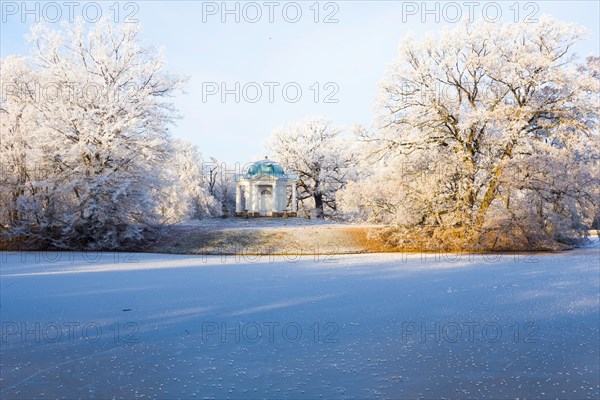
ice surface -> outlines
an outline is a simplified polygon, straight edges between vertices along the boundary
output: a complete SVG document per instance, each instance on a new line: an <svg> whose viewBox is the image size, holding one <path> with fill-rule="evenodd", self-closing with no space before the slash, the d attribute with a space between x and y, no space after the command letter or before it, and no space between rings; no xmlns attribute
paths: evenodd
<svg viewBox="0 0 600 400"><path fill-rule="evenodd" d="M0 357L0 398L309 398L540 398L599 398L599 288L600 256L597 239L591 246L564 253L503 255L426 255L378 254L296 257L211 257L112 253L0 253L0 310L2 331Z"/></svg>

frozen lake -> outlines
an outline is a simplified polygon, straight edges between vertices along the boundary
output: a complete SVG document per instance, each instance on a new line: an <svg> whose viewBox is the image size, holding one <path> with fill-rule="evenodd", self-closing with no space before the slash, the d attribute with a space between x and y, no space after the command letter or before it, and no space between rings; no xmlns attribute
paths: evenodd
<svg viewBox="0 0 600 400"><path fill-rule="evenodd" d="M597 240L591 247L558 254L507 255L425 255L380 254L292 257L177 256L152 254L78 253L0 253L0 309L2 333L0 355L0 395L1 399L46 398L328 398L516 398L596 398L600 397L599 366L599 289L600 255Z"/></svg>

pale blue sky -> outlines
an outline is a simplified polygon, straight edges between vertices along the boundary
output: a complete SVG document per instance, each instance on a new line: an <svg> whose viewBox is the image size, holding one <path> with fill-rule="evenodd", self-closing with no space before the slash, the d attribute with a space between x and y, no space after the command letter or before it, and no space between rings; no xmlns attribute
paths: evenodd
<svg viewBox="0 0 600 400"><path fill-rule="evenodd" d="M316 114L327 116L340 125L369 124L372 118L373 100L387 64L395 59L399 40L410 30L420 35L452 24L458 5L462 15L480 17L495 18L496 3L500 8L503 20L513 20L518 8L520 20L532 13L534 18L547 13L564 21L579 23L591 29L590 36L576 49L581 57L600 53L599 31L600 9L598 1L558 1L522 2L478 2L474 9L465 2L439 2L437 13L423 15L423 2L379 1L343 1L319 3L319 22L315 23L315 1L297 2L302 12L298 22L291 23L295 16L295 6L286 1L274 2L273 23L269 22L269 4L256 1L263 16L255 23L250 22L255 16L256 7L244 6L247 2L239 2L240 22L236 23L233 15L228 15L225 24L221 20L222 2L174 2L142 1L126 7L127 1L117 4L121 18L133 11L144 29L142 37L147 44L165 48L169 70L191 76L186 95L179 95L175 100L183 118L173 130L173 135L185 138L198 145L205 158L212 155L228 163L238 162L243 163L264 156L263 144L273 129L285 123ZM34 22L35 14L22 15L21 2L3 2L0 47L0 57L12 54L27 54L23 36ZM257 82L262 89L262 98L254 104L243 99L237 104L232 94L222 103L220 94L209 96L203 101L202 91L207 82L226 83L228 88L234 89L234 83ZM303 91L298 103L286 102L281 89L288 82L296 82ZM54 19L54 9L43 2L37 7L40 18ZM269 102L269 89L263 82L277 82L281 85L274 88L274 102ZM333 92L336 87L340 89L333 97L338 103L324 103L324 96ZM323 18L333 12L337 23L324 23ZM314 82L318 83L321 99L314 101ZM115 2L103 2L104 13L115 15L108 7ZM85 1L73 9L75 15L81 15ZM64 19L68 16L68 8L59 0ZM428 9L434 10L434 2L427 2ZM216 16L209 14L214 7L218 8ZM288 96L294 96L294 88L290 86ZM227 7L234 8L237 2L228 2ZM94 19L93 6L87 16ZM254 90L249 88L248 96L255 96ZM337 86L324 86L331 81ZM34 3L27 3L34 10Z"/></svg>

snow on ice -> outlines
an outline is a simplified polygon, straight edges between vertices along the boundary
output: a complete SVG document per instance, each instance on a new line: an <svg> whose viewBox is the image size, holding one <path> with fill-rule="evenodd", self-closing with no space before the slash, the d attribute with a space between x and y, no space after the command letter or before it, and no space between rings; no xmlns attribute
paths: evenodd
<svg viewBox="0 0 600 400"><path fill-rule="evenodd" d="M285 398L517 398L597 398L599 394L599 249L597 240L589 247L561 253L474 255L369 254L319 257L280 257L188 256L112 253L1 253L1 328L0 397L4 398Z"/></svg>

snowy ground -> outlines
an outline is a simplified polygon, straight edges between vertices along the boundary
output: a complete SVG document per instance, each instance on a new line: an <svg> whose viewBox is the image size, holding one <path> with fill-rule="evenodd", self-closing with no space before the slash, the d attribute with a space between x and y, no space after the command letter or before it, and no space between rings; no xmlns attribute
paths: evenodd
<svg viewBox="0 0 600 400"><path fill-rule="evenodd" d="M147 242L136 249L143 252L181 254L211 254L215 255L244 253L249 254L303 254L314 252L342 254L355 253L373 253L388 250L381 241L371 237L370 233L386 227L380 225L333 222L320 219L288 218L214 218L210 219L170 225L157 240Z"/></svg>
<svg viewBox="0 0 600 400"><path fill-rule="evenodd" d="M139 254L0 253L0 309L2 332L0 354L0 398L222 398L468 398L596 398L600 397L599 366L599 251L597 238L591 247L558 254L453 256L378 254L332 256L248 258Z"/></svg>
<svg viewBox="0 0 600 400"><path fill-rule="evenodd" d="M229 218L211 218L186 222L177 224L177 226L187 226L209 228L213 229L218 228L228 229L229 228L236 229L273 228L292 227L333 226L346 226L359 225L363 226L365 224L355 224L347 222L343 223L339 222L321 219L306 219L301 217L293 218L272 218L268 217L252 218L231 217ZM375 227L380 225L371 225Z"/></svg>

